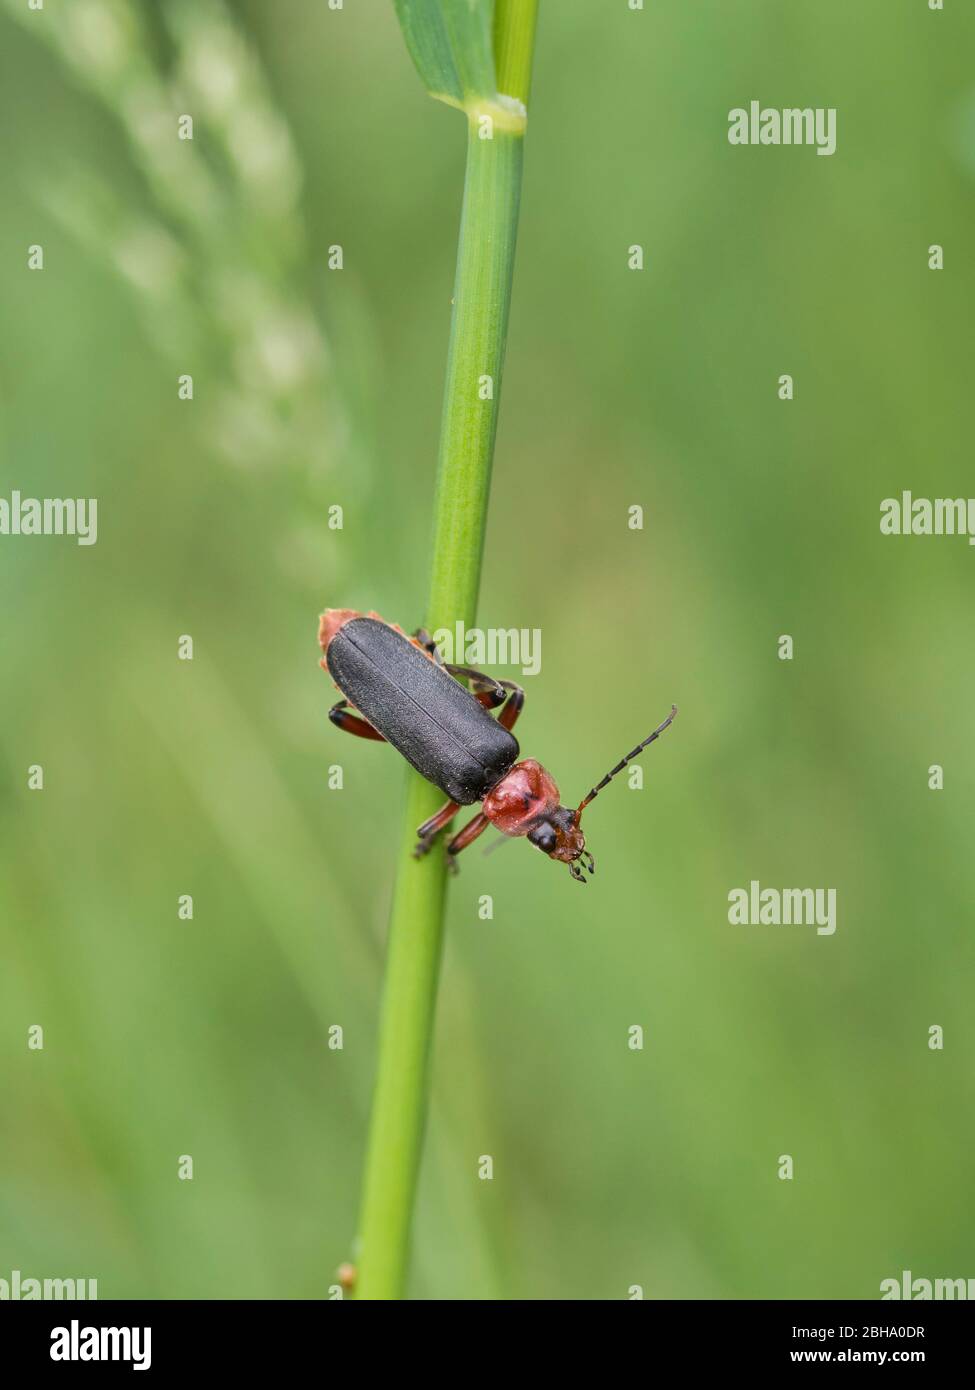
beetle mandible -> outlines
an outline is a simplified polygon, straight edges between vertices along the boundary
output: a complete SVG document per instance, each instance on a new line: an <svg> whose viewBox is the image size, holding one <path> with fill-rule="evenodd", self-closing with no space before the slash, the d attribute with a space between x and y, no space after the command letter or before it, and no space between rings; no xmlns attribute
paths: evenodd
<svg viewBox="0 0 975 1390"><path fill-rule="evenodd" d="M592 874L595 863L579 824L583 810L620 771L672 723L678 708L604 776L575 809L562 805L557 785L545 768L533 759L519 760L519 745L511 731L524 705L524 691L516 684L467 667L444 663L432 638L421 628L411 637L376 614L344 609L327 609L320 618L321 663L343 696L328 712L333 723L351 735L391 743L418 772L441 789L449 800L438 812L417 829L416 858L425 854L463 806L481 802L481 811L449 841L447 852L449 864L491 824L508 836L524 836L552 859L567 864L573 880L587 882L578 861ZM488 712L502 706L496 719Z"/></svg>

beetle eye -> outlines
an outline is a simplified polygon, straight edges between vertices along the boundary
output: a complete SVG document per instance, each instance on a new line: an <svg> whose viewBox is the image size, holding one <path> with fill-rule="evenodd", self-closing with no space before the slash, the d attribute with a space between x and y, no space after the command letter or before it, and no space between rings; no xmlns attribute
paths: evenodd
<svg viewBox="0 0 975 1390"><path fill-rule="evenodd" d="M548 823L544 823L529 834L528 839L543 852L549 855L556 846L557 836L555 831Z"/></svg>

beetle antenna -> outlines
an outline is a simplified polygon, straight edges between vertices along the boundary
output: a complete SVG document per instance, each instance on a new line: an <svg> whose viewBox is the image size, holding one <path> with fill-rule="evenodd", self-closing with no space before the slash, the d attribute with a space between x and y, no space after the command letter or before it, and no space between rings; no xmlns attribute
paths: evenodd
<svg viewBox="0 0 975 1390"><path fill-rule="evenodd" d="M486 846L483 852L484 857L496 851L504 845L514 843L512 837L500 833L495 840Z"/></svg>
<svg viewBox="0 0 975 1390"><path fill-rule="evenodd" d="M575 821L578 825L583 810L614 777L624 769L626 765L651 743L656 740L665 729L671 724L677 713L677 706L674 705L668 717L642 742L633 749L594 786L580 804L575 814Z"/></svg>

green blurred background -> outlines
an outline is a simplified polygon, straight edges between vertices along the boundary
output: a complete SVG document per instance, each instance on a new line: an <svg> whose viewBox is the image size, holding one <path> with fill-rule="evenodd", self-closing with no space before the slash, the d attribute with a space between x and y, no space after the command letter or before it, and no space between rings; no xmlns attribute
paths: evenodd
<svg viewBox="0 0 975 1390"><path fill-rule="evenodd" d="M616 785L588 814L598 874L586 893L525 845L469 861L452 887L428 1140L415 1225L414 1298L624 1298L635 1283L651 1298L877 1298L883 1277L974 1277L972 1002L972 549L961 539L881 538L878 503L888 495L967 496L971 489L975 14L959 2L933 14L924 0L649 0L542 0L520 240L480 613L482 626L541 628L544 654L518 733L575 800L677 700L680 720L647 758L643 792ZM420 622L465 140L462 117L425 97L386 1L50 0L0 3L0 118L6 132L1 227L3 493L99 498L99 542L0 537L3 649L0 760L0 1275L97 1277L101 1297L323 1297L352 1245L373 1069L385 930L405 776L392 750L344 739L325 718L334 694L317 666L316 619L324 605L373 608L409 627ZM838 107L838 153L730 147L726 115L750 102ZM839 929L729 926L727 892L755 878L764 885L836 887ZM195 115L193 143L176 141L180 113ZM44 272L26 270L28 245L44 245ZM929 244L945 245L946 270L927 269ZM645 246L645 271L626 269L631 244ZM781 373L797 381L792 404L776 397ZM194 375L194 401L177 400L180 374ZM927 790L932 763L945 766L945 790ZM795 660L777 659L781 633L795 637ZM626 527L631 504L646 508L643 532ZM478 920L480 894L494 895L494 921ZM194 661L176 659L180 635L193 635ZM494 1156L494 1182L476 1177L482 1153ZM34 763L44 765L44 792L26 790ZM44 1025L44 1051L25 1046L32 1024Z"/></svg>

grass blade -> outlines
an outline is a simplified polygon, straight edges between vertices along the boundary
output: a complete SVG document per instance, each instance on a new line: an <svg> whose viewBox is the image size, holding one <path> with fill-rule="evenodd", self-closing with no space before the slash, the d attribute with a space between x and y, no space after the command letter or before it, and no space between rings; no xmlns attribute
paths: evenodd
<svg viewBox="0 0 975 1390"><path fill-rule="evenodd" d="M395 0L397 13L407 46L423 82L431 96L457 106L466 106L471 99L492 97L496 90L494 54L492 40L493 0Z"/></svg>

